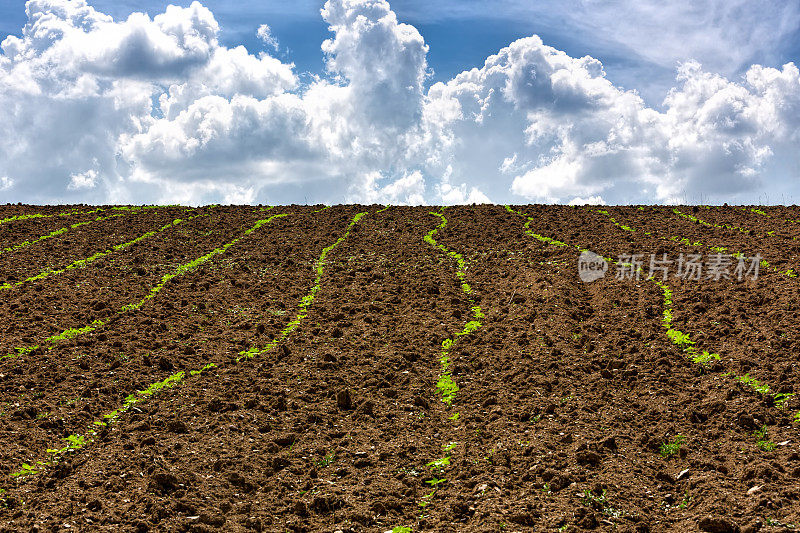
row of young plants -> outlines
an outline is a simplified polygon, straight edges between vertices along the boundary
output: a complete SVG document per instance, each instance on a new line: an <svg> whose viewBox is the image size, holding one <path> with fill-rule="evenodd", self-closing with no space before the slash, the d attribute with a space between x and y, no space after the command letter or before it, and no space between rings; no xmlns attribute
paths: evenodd
<svg viewBox="0 0 800 533"><path fill-rule="evenodd" d="M796 223L800 224L800 220L796 219L782 218L775 217L769 214L761 209L755 208L750 208L742 206L736 206L736 210L737 209L744 212L756 214L768 218L774 218L778 219L782 222ZM707 210L713 209L713 206L699 206Z"/></svg>
<svg viewBox="0 0 800 533"><path fill-rule="evenodd" d="M672 343L681 348L688 359L706 369L712 362L721 360L719 354L709 352L705 350L699 350L689 335L673 327L673 310L672 291L669 285L650 276L647 280L655 283L663 291L663 307L662 324L666 329L666 333ZM769 394L771 390L770 386L746 374L740 376L734 371L730 370L723 373L722 377L728 377L751 388L755 392L764 395ZM774 405L783 410L788 409L788 404L794 394L776 393L771 396ZM623 226L606 212L608 211L598 210L596 211L605 215L618 227L624 231L637 232L633 227ZM800 422L800 410L793 417L795 422ZM610 258L605 258L609 263L614 261ZM653 235L648 232L644 232L645 235ZM643 273L640 266L638 270Z"/></svg>
<svg viewBox="0 0 800 533"><path fill-rule="evenodd" d="M265 225L276 219L288 216L287 212L259 220L251 227L245 230L241 235L213 250L188 262L178 266L168 273L162 276L158 283L151 287L147 294L139 300L125 305L116 311L116 316L137 311L146 303L157 296L167 283L196 269L216 256L224 253L243 239ZM86 325L78 328L69 328L57 334L44 339L43 344L32 345L21 347L16 347L12 353L0 356L0 360L15 359L32 352L41 346L47 349L53 348L58 342L75 338L101 329L113 321L114 315L97 319Z"/></svg>
<svg viewBox="0 0 800 533"><path fill-rule="evenodd" d="M451 376L449 354L459 338L471 334L482 326L481 320L486 317L473 298L468 298L471 305L472 320L466 322L461 331L457 332L453 338L446 339L441 343L439 358L441 372L436 386L438 394L446 405L450 406L459 388ZM466 280L466 264L462 255L457 252L449 250L446 246L436 241L434 235L447 226L447 220L441 212L431 212L430 214L439 217L441 223L424 236L424 241L445 254L456 263L456 276L459 281L462 292L468 296L472 294L472 289Z"/></svg>
<svg viewBox="0 0 800 533"><path fill-rule="evenodd" d="M75 210L51 214L35 213L11 216L6 218L0 219L0 224L33 219L38 219L56 217L64 217L91 214L106 211L106 208L97 208L89 211L83 211L79 209ZM115 207L110 209L127 209L123 206L121 207Z"/></svg>
<svg viewBox="0 0 800 533"><path fill-rule="evenodd" d="M32 245L39 243L48 239L62 235L74 229L84 226L122 216L139 212L149 207L135 207L123 209L129 212L112 214L107 216L100 216L90 220L76 223L69 225L39 236L33 239L26 240L13 245L0 248L0 255L5 253L14 252Z"/></svg>
<svg viewBox="0 0 800 533"><path fill-rule="evenodd" d="M728 254L736 258L745 257L742 252L732 251L725 247L708 245L702 242L696 241L693 242L685 237L675 236L671 236L667 237L647 231L641 231L645 235L653 237L666 241L671 241L688 246L704 247L714 252L724 254ZM635 232L635 229L616 220L607 210L597 209L596 212L605 216L616 226L624 231ZM760 262L760 266L769 269L775 273L789 277L798 277L793 269L782 271L772 266L767 260L763 259ZM681 212L677 209L673 209L673 213L706 226L711 227L724 228L724 226L715 225L701 220L691 215ZM748 231L742 228L737 228L743 232ZM736 227L732 226L724 229L732 229ZM641 206L639 209L644 210Z"/></svg>
<svg viewBox="0 0 800 533"><path fill-rule="evenodd" d="M435 239L436 235L447 226L448 221L443 213L444 207L438 212L430 212L432 216L439 218L440 223L425 235L423 240L447 256L456 266L455 274L462 292L467 296L470 307L470 317L454 335L443 340L438 351L439 373L436 384L436 395L450 409L460 388L452 377L450 355L459 341L465 337L472 334L483 326L482 321L486 316L473 297L473 290L466 278L467 265L463 255L450 249ZM454 452L460 446L458 442L448 440L441 445L441 455L426 462L426 466L429 470L431 479L425 481L431 490L420 498L417 504L421 511L420 519L424 518L427 510L433 502L441 484L446 482L446 478L442 477L451 465ZM395 532L410 533L412 528L405 526L398 526L391 531ZM446 418L452 423L456 423L460 416L459 412L453 412Z"/></svg>
<svg viewBox="0 0 800 533"><path fill-rule="evenodd" d="M57 269L48 269L22 280L13 282L6 282L0 285L0 291L12 289L28 283L36 281L77 269L83 268L96 261L114 253L121 251L147 239L183 223L188 222L197 218L210 215L207 213L201 213L183 219L178 218L159 228L147 232L129 241L115 245L110 248L87 257L80 259L74 261L65 267Z"/></svg>
<svg viewBox="0 0 800 533"><path fill-rule="evenodd" d="M113 423L134 406L148 400L163 390L172 389L192 378L207 374L217 366L212 362L208 362L196 369L177 372L169 376L127 396L122 405L116 409L105 414L100 418L92 422L84 432L71 434L63 439L66 444L59 448L46 449L46 457L42 460L23 463L19 469L11 473L10 477L21 477L36 474L57 463L64 455L84 448L96 440L102 427ZM296 316L279 334L276 339L261 349L244 352L234 359L235 363L250 359L273 349L299 326L308 314L308 308L319 290L326 260L331 251L349 236L353 228L367 213L362 212L355 215L342 236L324 249L315 264L316 276L315 282L308 294L301 299ZM260 222L259 227L276 218L276 215Z"/></svg>
<svg viewBox="0 0 800 533"><path fill-rule="evenodd" d="M705 221L693 215L683 212L676 208L673 208L672 212L681 217L704 226L717 229L733 230L751 236L764 238L775 236L774 230L765 234L753 234L750 230L736 226L725 224L717 224ZM760 262L761 267L767 268L776 273L789 277L796 278L797 274L793 269L789 269L782 271L772 266L767 260L763 259ZM710 247L721 253L727 252L728 248L718 247ZM737 258L745 255L740 252L733 252L730 254ZM791 239L798 240L797 237L791 236Z"/></svg>
<svg viewBox="0 0 800 533"><path fill-rule="evenodd" d="M348 238L352 230L368 212L360 212L355 215L342 235L334 242L323 249L315 264L314 268L316 275L313 285L308 294L302 297L295 316L287 325L272 341L261 347L253 346L246 350L239 352L236 362L260 356L275 349L285 339L298 328L308 315L308 310L321 287L321 283L328 254ZM319 211L326 210L327 206Z"/></svg>
<svg viewBox="0 0 800 533"><path fill-rule="evenodd" d="M690 336L676 328L673 323L673 306L672 291L668 285L653 278L646 279L653 282L663 291L663 305L662 324L670 341L682 349L687 359L700 366L705 372L712 363L720 360L720 355L703 350L699 350ZM779 393L770 395L770 387L747 374L739 375L732 371L721 373L722 377L730 378L750 388L758 394L767 396L777 408L785 411L790 400L795 395ZM769 437L769 429L765 424L752 433L754 445L760 450L767 453L775 450L777 446L786 445L788 441L776 444ZM550 237L537 234L529 227L533 218L507 207L509 211L527 218L525 225L526 233L544 243L561 247L570 245ZM662 444L658 452L665 458L677 454L685 440L685 436L677 435L673 439ZM591 491L584 491L584 505L589 505L595 508L609 510L607 506L598 505L605 496L605 490L600 498L592 497ZM682 509L687 507L692 499L687 492L682 502L674 507ZM794 416L795 422L800 422L800 410ZM583 247L572 244L578 251L583 252ZM634 232L633 228L626 227L620 230ZM616 514L603 512L609 516L616 516ZM605 261L612 261L607 256Z"/></svg>
<svg viewBox="0 0 800 533"><path fill-rule="evenodd" d="M770 236L774 235L774 232L769 232L765 235L761 235L753 232L752 230L728 224L720 224L706 221L688 213L686 213L677 208L673 208L672 212L680 217L707 227L736 231L745 235L752 236Z"/></svg>

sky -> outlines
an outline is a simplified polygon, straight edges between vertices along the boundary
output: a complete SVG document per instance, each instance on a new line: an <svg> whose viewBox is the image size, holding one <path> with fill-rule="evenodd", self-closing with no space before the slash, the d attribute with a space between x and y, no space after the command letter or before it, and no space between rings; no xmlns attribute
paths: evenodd
<svg viewBox="0 0 800 533"><path fill-rule="evenodd" d="M728 0L562 0L558 1L486 0L306 0L173 2L116 0L0 0L0 203L331 203L451 204L462 203L800 203L800 1Z"/></svg>

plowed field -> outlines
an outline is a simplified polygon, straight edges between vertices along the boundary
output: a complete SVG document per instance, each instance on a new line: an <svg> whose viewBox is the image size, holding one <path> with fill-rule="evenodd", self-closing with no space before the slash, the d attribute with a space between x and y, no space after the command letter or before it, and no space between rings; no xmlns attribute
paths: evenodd
<svg viewBox="0 0 800 533"><path fill-rule="evenodd" d="M462 206L445 208L380 206L172 207L7 206L0 212L0 531L512 532L517 531L789 531L800 527L800 280L800 208L676 207ZM650 253L659 258L733 256L727 277L649 276ZM611 263L604 278L585 283L579 276L579 254L594 251ZM757 276L735 276L738 255L762 258ZM642 269L627 277L621 256L643 254Z"/></svg>

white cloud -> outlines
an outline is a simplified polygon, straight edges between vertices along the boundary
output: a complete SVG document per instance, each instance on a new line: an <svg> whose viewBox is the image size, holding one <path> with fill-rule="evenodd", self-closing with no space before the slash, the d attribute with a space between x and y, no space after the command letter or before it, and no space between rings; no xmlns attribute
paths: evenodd
<svg viewBox="0 0 800 533"><path fill-rule="evenodd" d="M70 176L70 181L66 188L71 190L82 189L90 189L97 186L98 176L97 170L90 169L82 173L75 173Z"/></svg>
<svg viewBox="0 0 800 533"><path fill-rule="evenodd" d="M518 40L489 58L482 68L464 72L449 82L434 85L428 93L433 105L457 107L460 112L437 120L437 131L450 132L455 141L445 164L452 165L454 176L482 175L482 184L499 184L497 194L508 184L506 175L514 174L510 192L535 202L559 202L601 195L609 201L674 201L677 197L704 194L732 195L760 188L776 147L791 145L800 125L797 67L789 63L781 71L754 66L741 84L704 71L696 61L683 64L678 73L679 86L668 93L662 113L648 107L636 93L619 89L606 79L601 63L591 57L575 58L543 44L537 36Z"/></svg>
<svg viewBox="0 0 800 533"><path fill-rule="evenodd" d="M800 6L795 2L775 2L771 0L675 0L668 2L653 0L573 0L563 5L562 13L568 24L589 37L627 51L646 60L670 69L677 63L693 57L714 71L732 75L754 61L774 61L777 54L800 25Z"/></svg>
<svg viewBox="0 0 800 533"><path fill-rule="evenodd" d="M385 185L381 186L382 177L379 172L371 172L367 174L351 188L351 197L347 200L353 202L376 203L399 205L421 205L425 203L425 181L420 171L414 171Z"/></svg>
<svg viewBox="0 0 800 533"><path fill-rule="evenodd" d="M10 178L6 176L0 176L0 191L3 191L8 190L12 188L14 184L14 181Z"/></svg>
<svg viewBox="0 0 800 533"><path fill-rule="evenodd" d="M352 201L401 204L518 201L591 203L676 200L715 193L721 201L776 188L797 193L796 173L800 160L795 147L800 139L800 74L791 62L779 69L755 65L733 81L703 68L696 61L684 61L677 72L677 83L656 110L634 92L623 90L610 81L601 62L591 56L576 58L544 44L538 36L520 39L487 58L484 64L425 90L428 46L415 27L401 23L385 0L328 0L320 12L333 34L320 46L326 60L327 75L302 85L292 66L264 53L252 55L243 47L229 48L218 43L220 28L211 11L196 2L187 8L171 6L154 17L136 13L118 22L80 0L32 0L27 5L28 21L20 35L6 38L0 56L0 105L8 114L0 124L0 176L15 176L0 183L23 201L161 202ZM256 35L269 47L278 48L268 25L261 25Z"/></svg>
<svg viewBox="0 0 800 533"><path fill-rule="evenodd" d="M601 196L591 196L593 197L584 198L578 197L574 198L568 202L568 205L606 205L606 203Z"/></svg>
<svg viewBox="0 0 800 533"><path fill-rule="evenodd" d="M437 186L438 196L441 202L446 205L467 204L478 204L491 203L491 200L475 186L469 186L466 184L461 184L457 186L452 185L445 180Z"/></svg>
<svg viewBox="0 0 800 533"><path fill-rule="evenodd" d="M405 0L402 5L403 15L421 23L444 25L491 19L494 24L504 24L512 28L534 28L543 35L553 35L572 49L611 59L615 82L628 88L636 88L651 105L658 104L673 80L672 73L677 64L691 58L698 60L708 69L728 77L737 76L754 63L777 64L794 43L800 23L800 3L769 0L604 0L570 0L533 2L529 0L494 0L490 3L469 1L437 3L435 10L427 0Z"/></svg>
<svg viewBox="0 0 800 533"><path fill-rule="evenodd" d="M273 35L270 27L266 24L263 24L258 27L257 34L258 38L266 45L272 48L277 52L279 45L277 38Z"/></svg>

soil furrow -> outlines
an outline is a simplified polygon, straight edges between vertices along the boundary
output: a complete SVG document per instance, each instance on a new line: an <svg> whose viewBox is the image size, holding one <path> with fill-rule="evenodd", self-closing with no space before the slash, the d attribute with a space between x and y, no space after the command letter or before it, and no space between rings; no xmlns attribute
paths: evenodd
<svg viewBox="0 0 800 533"><path fill-rule="evenodd" d="M226 361L215 360L218 362L207 360L195 364L195 368L180 370L140 388L126 396L122 404L115 409L103 412L101 416L93 420L84 431L69 434L62 440L66 441L62 447L48 448L48 459L23 463L21 469L11 472L12 477L26 477L38 473L55 462L58 466L62 459L71 455L96 440L103 441L108 433L108 427L129 411L140 408L141 403L148 401L165 389L171 389L187 380L191 380L213 369L226 366ZM317 278L309 293L301 299L298 309L298 317L302 316L310 301L319 289L319 283L326 255L346 238L352 227L361 217L357 215L344 234L335 242L324 249L315 265ZM277 336L283 338L296 327L294 319ZM83 409L91 415L94 410L90 408L91 404L86 404ZM227 362L238 362L244 358L239 357L232 360L228 357ZM161 370L165 370L167 365L159 363ZM270 342L267 346L274 345ZM174 366L170 361L169 366Z"/></svg>
<svg viewBox="0 0 800 533"><path fill-rule="evenodd" d="M287 213L282 213L258 220L254 225L232 240L188 262L182 264L160 278L141 299L128 303L117 309L115 314L102 318L98 318L83 326L75 328L70 328L45 338L42 342L46 350L52 349L57 342L76 338L102 329L114 321L118 320L118 315L137 311L150 300L156 297L162 290L167 283L196 269L216 256L224 253L231 247L235 245L243 238L249 235L274 219L290 215ZM37 344L27 346L15 347L13 352L1 357L0 359L17 358L41 347Z"/></svg>

